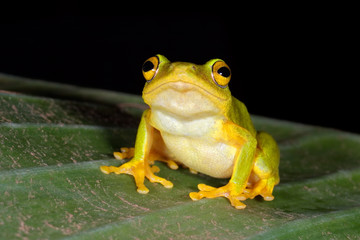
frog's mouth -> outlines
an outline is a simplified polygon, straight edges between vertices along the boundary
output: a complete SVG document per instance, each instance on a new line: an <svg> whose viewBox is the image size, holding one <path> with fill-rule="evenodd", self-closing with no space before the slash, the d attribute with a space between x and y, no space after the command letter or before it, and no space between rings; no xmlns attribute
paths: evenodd
<svg viewBox="0 0 360 240"><path fill-rule="evenodd" d="M172 89L176 91L184 93L184 92L193 91L198 91L203 94L209 96L213 97L220 101L225 101L226 99L219 96L198 85L191 83L186 82L179 80L181 81L171 81L158 85L151 89L145 92L143 92L143 95L147 95L156 94L157 90L165 91L168 89Z"/></svg>

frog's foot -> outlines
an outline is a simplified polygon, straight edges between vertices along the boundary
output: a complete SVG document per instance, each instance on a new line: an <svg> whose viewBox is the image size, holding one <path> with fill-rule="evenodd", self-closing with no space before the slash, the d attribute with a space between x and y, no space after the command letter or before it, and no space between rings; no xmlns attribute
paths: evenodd
<svg viewBox="0 0 360 240"><path fill-rule="evenodd" d="M149 189L144 185L145 171L144 162L140 161L130 161L118 167L112 166L101 166L100 168L103 173L108 174L112 173L119 174L128 174L133 176L135 180L137 188L137 191L140 193L145 194L149 192Z"/></svg>
<svg viewBox="0 0 360 240"><path fill-rule="evenodd" d="M224 186L219 188L215 188L204 184L199 184L198 186L199 192L191 192L189 195L192 200L195 201L199 200L203 198L210 198L223 197L228 198L230 202L232 206L233 206L237 209L243 209L247 206L241 202L239 201L242 200L246 200L246 198L242 193L242 191L235 190L238 189L233 183L229 182L228 184Z"/></svg>
<svg viewBox="0 0 360 240"><path fill-rule="evenodd" d="M154 182L162 184L164 187L168 188L172 188L173 184L169 181L163 178L156 176L153 171L157 172L155 171L158 169L152 169L149 165L144 163L144 161L140 161L132 160L124 164L119 167L111 166L101 166L100 168L103 173L108 174L112 173L119 174L128 174L133 176L137 187L137 191L140 193L145 194L149 192L149 189L144 185L144 181L145 177L149 179L149 181L154 183Z"/></svg>
<svg viewBox="0 0 360 240"><path fill-rule="evenodd" d="M120 149L120 152L114 152L113 154L116 159L120 160L132 158L134 155L134 148L128 148L124 147Z"/></svg>
<svg viewBox="0 0 360 240"><path fill-rule="evenodd" d="M276 182L272 179L261 179L255 184L253 188L248 188L244 190L244 193L246 197L252 199L258 195L261 195L264 199L266 201L271 201L275 198L274 197L272 194L272 193L275 183Z"/></svg>

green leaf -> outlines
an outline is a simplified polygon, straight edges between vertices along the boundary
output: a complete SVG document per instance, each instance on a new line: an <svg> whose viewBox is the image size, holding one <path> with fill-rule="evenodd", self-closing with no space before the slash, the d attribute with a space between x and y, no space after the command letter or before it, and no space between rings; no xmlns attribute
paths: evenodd
<svg viewBox="0 0 360 240"><path fill-rule="evenodd" d="M266 202L259 198L244 201L248 208L236 211L225 199L204 199L195 203L188 197L188 193L196 190L197 184L202 183L217 186L226 185L226 180L216 179L203 175L193 175L187 169L172 170L163 164L157 163L161 170L159 175L172 181L175 187L171 190L149 182L145 183L151 191L146 195L138 194L132 177L126 175L104 174L98 169L102 165L121 165L124 161L113 160L112 152L122 146L133 146L140 114L145 108L139 96L25 79L6 75L0 75L0 153L0 239L193 239L360 239L360 136L335 130L252 116L257 129L268 131L278 141L281 152L280 174L281 182L274 190L275 201Z"/></svg>

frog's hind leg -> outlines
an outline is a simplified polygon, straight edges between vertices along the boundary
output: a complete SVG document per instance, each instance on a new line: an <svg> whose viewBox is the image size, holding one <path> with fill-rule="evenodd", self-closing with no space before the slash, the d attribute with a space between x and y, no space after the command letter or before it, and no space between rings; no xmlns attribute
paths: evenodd
<svg viewBox="0 0 360 240"><path fill-rule="evenodd" d="M268 134L264 132L259 132L257 135L257 140L258 144L256 153L255 158L255 162L252 173L249 179L248 187L244 191L246 197L251 199L260 194L266 201L270 201L274 199L274 197L272 194L274 186L279 183L279 175L278 171L279 161L280 155L278 147L274 139Z"/></svg>
<svg viewBox="0 0 360 240"><path fill-rule="evenodd" d="M171 154L169 154L169 151L166 146L159 131L154 131L154 138L153 143L152 150L149 156L149 163L153 165L155 161L165 162L168 166L168 167L174 170L178 169L178 165L172 158ZM153 166L153 169L157 168L159 170L156 166Z"/></svg>
<svg viewBox="0 0 360 240"><path fill-rule="evenodd" d="M154 140L153 141L153 145L152 150L149 154L148 158L148 162L151 166L152 165L157 161L163 162L167 164L169 168L175 170L179 168L178 164L174 161L167 155L168 151L159 132L158 131L154 131L153 136ZM131 159L134 155L135 148L128 148L124 147L120 149L120 152L115 152L113 153L115 158L119 160L127 159ZM156 166L152 166L151 169L154 173L158 172L161 170Z"/></svg>

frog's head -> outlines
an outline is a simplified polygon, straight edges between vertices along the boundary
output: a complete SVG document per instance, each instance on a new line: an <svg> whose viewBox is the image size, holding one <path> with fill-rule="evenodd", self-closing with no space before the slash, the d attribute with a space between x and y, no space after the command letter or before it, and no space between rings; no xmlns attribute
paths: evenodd
<svg viewBox="0 0 360 240"><path fill-rule="evenodd" d="M143 100L153 109L157 109L170 112L175 115L179 115L183 117L192 117L196 115L218 114L228 110L231 104L231 94L228 86L231 76L231 72L229 67L223 60L217 59L213 59L207 62L203 65L199 65L183 62L171 62L163 56L158 54L145 61L142 68L143 75L146 81L143 91Z"/></svg>

